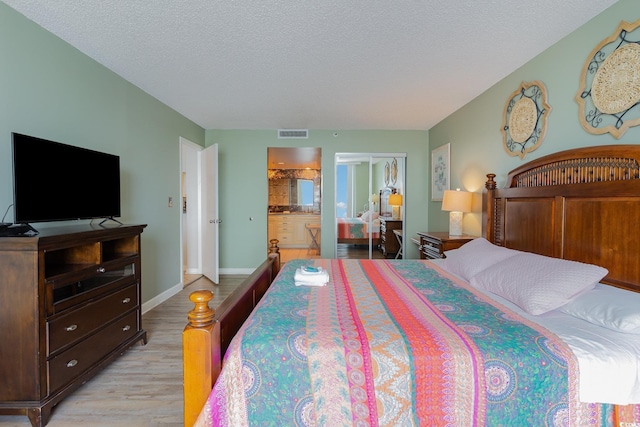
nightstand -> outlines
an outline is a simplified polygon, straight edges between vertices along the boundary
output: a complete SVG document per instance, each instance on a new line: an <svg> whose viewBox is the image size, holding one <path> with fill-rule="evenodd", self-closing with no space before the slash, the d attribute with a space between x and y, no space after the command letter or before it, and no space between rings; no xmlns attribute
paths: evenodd
<svg viewBox="0 0 640 427"><path fill-rule="evenodd" d="M390 218L380 217L380 250L385 257L393 257L400 251L400 246L393 232L395 230L402 230L402 220L394 220Z"/></svg>
<svg viewBox="0 0 640 427"><path fill-rule="evenodd" d="M474 236L467 235L455 236L450 236L448 232L417 232L420 239L420 259L432 259L445 258L444 252L449 250L456 249L477 237Z"/></svg>

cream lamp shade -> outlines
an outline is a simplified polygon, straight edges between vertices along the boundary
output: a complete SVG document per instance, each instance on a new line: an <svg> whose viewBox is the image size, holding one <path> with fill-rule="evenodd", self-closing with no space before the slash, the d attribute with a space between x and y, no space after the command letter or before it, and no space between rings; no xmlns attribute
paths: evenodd
<svg viewBox="0 0 640 427"><path fill-rule="evenodd" d="M403 199L402 195L398 194L392 194L389 196L388 203L391 207L392 205L392 218L395 220L401 219L400 208L401 207L403 203Z"/></svg>
<svg viewBox="0 0 640 427"><path fill-rule="evenodd" d="M380 197L379 194L375 194L375 193L371 195L371 197L370 201L375 204L379 202Z"/></svg>
<svg viewBox="0 0 640 427"><path fill-rule="evenodd" d="M457 236L462 235L462 221L464 212L471 212L472 197L472 193L458 190L445 190L444 192L442 204L442 211L450 211L449 234L453 236Z"/></svg>

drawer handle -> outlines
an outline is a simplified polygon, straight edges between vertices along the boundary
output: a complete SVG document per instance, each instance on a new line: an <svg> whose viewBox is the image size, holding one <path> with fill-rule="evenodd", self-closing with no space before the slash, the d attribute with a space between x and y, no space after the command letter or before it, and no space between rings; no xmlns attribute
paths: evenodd
<svg viewBox="0 0 640 427"><path fill-rule="evenodd" d="M103 273L107 270L103 267L99 267L97 270L98 273Z"/></svg>
<svg viewBox="0 0 640 427"><path fill-rule="evenodd" d="M126 299L125 297L122 301L123 304L126 304L130 302L131 300L128 296Z"/></svg>
<svg viewBox="0 0 640 427"><path fill-rule="evenodd" d="M130 330L131 329L130 325L127 325L123 327L122 330L124 332L126 332Z"/></svg>
<svg viewBox="0 0 640 427"><path fill-rule="evenodd" d="M73 325L70 325L64 328L68 332L75 331L77 329L77 325L75 324L71 324Z"/></svg>
<svg viewBox="0 0 640 427"><path fill-rule="evenodd" d="M69 368L71 368L77 365L78 361L75 359L74 359L70 361L65 365Z"/></svg>

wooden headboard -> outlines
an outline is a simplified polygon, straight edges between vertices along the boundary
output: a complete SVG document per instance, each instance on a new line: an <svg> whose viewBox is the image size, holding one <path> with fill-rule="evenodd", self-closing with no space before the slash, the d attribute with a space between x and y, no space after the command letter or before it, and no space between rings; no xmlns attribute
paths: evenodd
<svg viewBox="0 0 640 427"><path fill-rule="evenodd" d="M388 186L381 189L379 193L380 193L380 209L379 214L384 217L388 217L392 216L392 207L388 203L389 195L397 193L397 188Z"/></svg>
<svg viewBox="0 0 640 427"><path fill-rule="evenodd" d="M640 292L640 145L611 145L568 150L543 157L523 165L508 174L506 188L496 189L495 174L489 174L483 201L483 234L489 241L502 246L549 256L600 265L608 269L609 273L602 282Z"/></svg>

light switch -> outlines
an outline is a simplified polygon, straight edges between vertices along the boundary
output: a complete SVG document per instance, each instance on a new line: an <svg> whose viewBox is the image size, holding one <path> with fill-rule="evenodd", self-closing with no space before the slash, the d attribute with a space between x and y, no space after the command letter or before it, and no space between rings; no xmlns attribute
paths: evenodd
<svg viewBox="0 0 640 427"><path fill-rule="evenodd" d="M168 207L172 207L173 205L173 199L172 197L168 197Z"/></svg>

